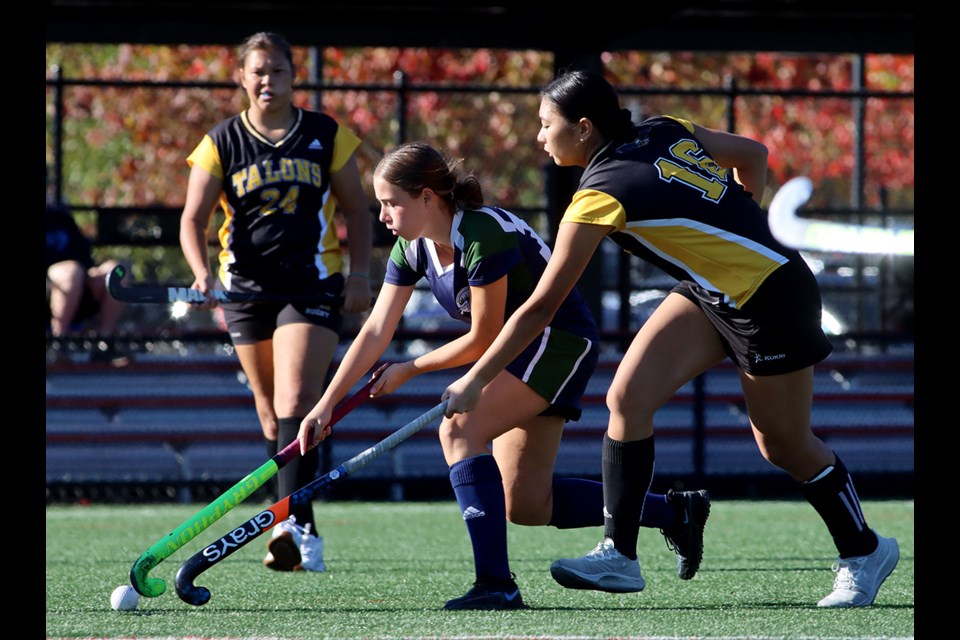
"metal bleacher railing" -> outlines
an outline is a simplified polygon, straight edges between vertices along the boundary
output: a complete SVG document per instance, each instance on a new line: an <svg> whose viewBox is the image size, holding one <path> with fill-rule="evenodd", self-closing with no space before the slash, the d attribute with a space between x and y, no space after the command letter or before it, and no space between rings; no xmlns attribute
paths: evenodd
<svg viewBox="0 0 960 640"><path fill-rule="evenodd" d="M47 366L46 475L48 501L67 500L82 496L191 500L227 488L266 460L253 400L235 357L225 348L214 354L147 354L122 367L65 358ZM848 467L858 475L881 476L905 490L912 486L914 414L913 348L900 346L877 354L842 353L833 355L816 369L813 427L843 457ZM760 457L752 438L734 367L722 364L684 387L657 415L658 476L673 482L712 483L769 483L783 475ZM451 370L416 378L392 395L367 401L342 420L324 450L324 467L346 460L436 403L446 384L459 372ZM555 470L559 474L599 478L600 445L607 418L604 395L618 358L612 350L602 360L584 399L584 416L567 427ZM447 469L434 431L426 430L364 470L361 479L389 487L389 496L398 500L411 483L432 484L436 492L445 490Z"/></svg>

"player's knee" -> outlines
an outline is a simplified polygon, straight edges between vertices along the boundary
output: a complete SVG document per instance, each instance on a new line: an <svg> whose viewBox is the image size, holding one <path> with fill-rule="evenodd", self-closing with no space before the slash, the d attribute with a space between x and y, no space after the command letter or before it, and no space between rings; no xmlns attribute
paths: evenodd
<svg viewBox="0 0 960 640"><path fill-rule="evenodd" d="M550 515L543 504L536 504L528 500L511 500L508 498L505 503L507 520L513 524L524 526L544 526L548 524L550 519Z"/></svg>
<svg viewBox="0 0 960 640"><path fill-rule="evenodd" d="M512 523L523 526L544 526L548 524L552 516L551 483L548 477L547 481L528 475L514 475L508 467L504 477L504 501L507 520Z"/></svg>
<svg viewBox="0 0 960 640"><path fill-rule="evenodd" d="M606 405L612 416L621 416L627 421L641 421L645 422L650 420L657 408L656 406L649 404L647 400L643 394L631 394L621 393L611 388L606 395Z"/></svg>
<svg viewBox="0 0 960 640"><path fill-rule="evenodd" d="M787 439L769 438L765 438L762 442L758 443L760 451L764 458L773 465L788 471L794 466L797 460L803 456L804 448L798 443Z"/></svg>

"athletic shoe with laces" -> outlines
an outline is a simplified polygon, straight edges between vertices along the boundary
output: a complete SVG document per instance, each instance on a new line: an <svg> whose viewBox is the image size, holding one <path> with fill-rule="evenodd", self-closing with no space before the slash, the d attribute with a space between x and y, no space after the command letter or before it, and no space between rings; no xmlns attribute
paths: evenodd
<svg viewBox="0 0 960 640"><path fill-rule="evenodd" d="M482 577L477 579L472 587L463 596L447 601L443 608L447 610L500 610L523 609L527 608L523 600L512 574L510 579L502 579Z"/></svg>
<svg viewBox="0 0 960 640"><path fill-rule="evenodd" d="M878 542L876 550L869 555L844 559L840 558L833 564L832 569L836 574L832 592L817 603L819 607L859 607L871 605L883 583L897 565L899 558L899 546L894 538L885 538L876 533Z"/></svg>
<svg viewBox="0 0 960 640"><path fill-rule="evenodd" d="M295 571L303 570L307 571L322 572L326 570L326 566L323 557L323 537L311 534L311 526L309 522L304 528L299 549L301 559L300 563L294 566Z"/></svg>
<svg viewBox="0 0 960 640"><path fill-rule="evenodd" d="M301 554L300 550L304 532L303 528L296 524L295 516L291 516L274 527L271 539L267 545L268 552L262 563L272 570L281 571L293 571L301 562Z"/></svg>
<svg viewBox="0 0 960 640"><path fill-rule="evenodd" d="M613 541L609 538L605 538L590 552L581 558L557 559L550 567L551 574L556 582L567 588L576 589L589 589L615 593L638 592L644 589L645 583L640 571L639 561L628 558L615 549Z"/></svg>
<svg viewBox="0 0 960 640"><path fill-rule="evenodd" d="M667 493L667 501L680 512L680 520L670 527L660 530L665 539L667 546L677 555L677 576L683 580L691 580L696 574L703 558L703 539L705 523L710 513L710 498L707 490L674 492L671 488Z"/></svg>

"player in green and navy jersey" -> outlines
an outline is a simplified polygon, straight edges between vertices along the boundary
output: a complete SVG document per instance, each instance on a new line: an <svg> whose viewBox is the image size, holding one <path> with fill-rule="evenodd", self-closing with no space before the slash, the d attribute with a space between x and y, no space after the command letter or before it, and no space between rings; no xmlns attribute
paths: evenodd
<svg viewBox="0 0 960 640"><path fill-rule="evenodd" d="M387 265L385 281L370 316L345 355L323 398L303 421L300 434L302 451L308 450L328 435L331 410L387 349L416 284L425 278L435 298L450 316L469 325L467 333L426 354L381 368L371 392L375 396L389 393L417 374L467 365L479 358L510 316L532 293L549 259L550 249L524 221L503 209L484 205L479 181L427 143L409 143L383 157L374 174L374 187L381 206L380 219L397 238ZM549 326L488 386L476 411L445 420L439 431L451 482L473 545L476 583L464 596L446 602L446 609L510 609L524 606L509 566L506 542L506 519L522 525L550 525L560 528L602 525L602 484L588 479L553 479L553 468L565 422L581 417L580 399L597 362L599 331L580 294L574 289L565 298ZM701 496L706 506L683 525L683 513L668 496L648 494L642 526L679 529L702 552L702 534L709 504L705 491Z"/></svg>

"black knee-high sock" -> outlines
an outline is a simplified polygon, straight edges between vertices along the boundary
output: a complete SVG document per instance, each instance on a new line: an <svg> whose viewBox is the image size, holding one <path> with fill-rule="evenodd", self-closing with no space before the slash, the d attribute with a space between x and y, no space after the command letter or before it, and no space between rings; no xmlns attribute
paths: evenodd
<svg viewBox="0 0 960 640"><path fill-rule="evenodd" d="M630 559L636 559L636 545L645 497L652 482L654 467L654 436L639 441L623 442L612 440L605 432L602 449L602 461L604 508L604 529L605 537L612 539L617 550Z"/></svg>
<svg viewBox="0 0 960 640"><path fill-rule="evenodd" d="M276 476L272 476L263 484L272 503L278 501L280 497L278 494ZM278 453L279 449L277 440L272 440L264 438L265 449L268 459L272 458Z"/></svg>
<svg viewBox="0 0 960 640"><path fill-rule="evenodd" d="M877 548L877 537L867 524L852 480L842 461L835 455L835 464L827 467L811 479L801 483L802 494L820 515L831 534L840 557L846 558L868 555Z"/></svg>
<svg viewBox="0 0 960 640"><path fill-rule="evenodd" d="M315 447L302 456L296 456L277 473L279 498L289 495L315 479L319 466L319 447ZM278 445L285 446L298 437L302 417L287 417L278 419ZM316 536L317 530L315 523L312 503L308 502L296 505L291 503L290 511L296 518L296 523L300 526L311 525L311 530Z"/></svg>

